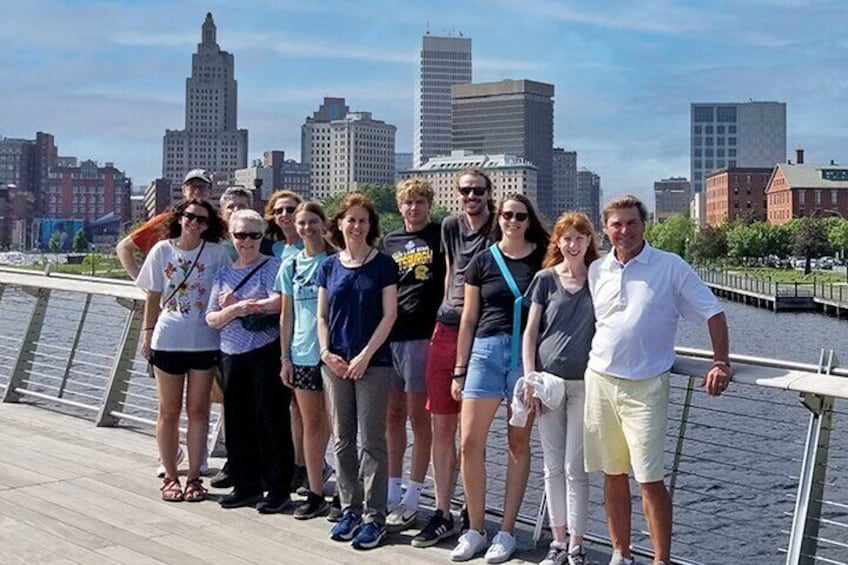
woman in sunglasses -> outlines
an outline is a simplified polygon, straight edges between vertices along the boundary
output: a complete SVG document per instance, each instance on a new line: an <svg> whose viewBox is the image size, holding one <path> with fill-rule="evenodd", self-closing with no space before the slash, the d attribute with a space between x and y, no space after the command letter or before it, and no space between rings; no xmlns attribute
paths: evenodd
<svg viewBox="0 0 848 565"><path fill-rule="evenodd" d="M485 446L490 426L501 403L512 398L514 387L521 373L520 333L526 318L522 295L541 266L549 238L528 198L519 194L505 196L499 203L492 238L496 243L473 258L466 269L464 303L459 329L456 360L453 376L452 393L456 400L462 400L461 421L461 468L470 528L460 537L451 557L456 561L469 560L488 546L484 522L486 486ZM528 477L530 461L531 420L525 427L508 426L509 455L507 462L506 488L502 526L486 553L486 562L498 563L508 560L515 551L514 527Z"/></svg>
<svg viewBox="0 0 848 565"><path fill-rule="evenodd" d="M278 190L271 195L265 209L265 218L267 225L264 236L271 242L270 254L284 261L303 249L303 244L297 232L294 221L296 207L304 201L299 194L288 190Z"/></svg>
<svg viewBox="0 0 848 565"><path fill-rule="evenodd" d="M222 270L216 275L206 319L212 327L221 328L222 369L224 384L225 431L230 477L233 484L233 491L219 501L223 508L254 506L261 513L279 513L290 504L289 490L293 463L293 453L289 412L290 392L279 382L279 325L280 297L272 289L281 260L260 254L260 243L265 225L261 216L253 210L240 210L232 214L229 225L230 236L239 257L231 266Z"/></svg>
<svg viewBox="0 0 848 565"><path fill-rule="evenodd" d="M203 458L208 429L210 388L212 384L212 369L220 363L219 332L206 324L205 311L215 272L231 263L227 252L218 242L222 236L220 220L213 207L206 201L188 199L174 208L172 216L166 223L168 238L155 244L142 265L136 284L147 292L142 333L142 354L148 358L153 366L159 401L156 434L161 460L165 470L161 491L162 500L172 502L205 500L206 492L199 477L199 467ZM185 491L181 487L177 474L177 455L179 443L179 423L185 386L188 423L187 439L189 466Z"/></svg>
<svg viewBox="0 0 848 565"><path fill-rule="evenodd" d="M322 492L325 476L324 458L330 433L330 426L321 374L317 330L318 288L317 273L329 254L335 252L325 239L327 217L321 205L315 202L304 202L299 205L295 213L295 223L298 234L304 243L304 249L285 261L278 274L274 289L282 295L281 325L281 365L280 378L286 386L292 388L300 410L303 423L303 444L307 475L308 492L306 501L295 509L293 516L301 521L325 514L329 509Z"/></svg>

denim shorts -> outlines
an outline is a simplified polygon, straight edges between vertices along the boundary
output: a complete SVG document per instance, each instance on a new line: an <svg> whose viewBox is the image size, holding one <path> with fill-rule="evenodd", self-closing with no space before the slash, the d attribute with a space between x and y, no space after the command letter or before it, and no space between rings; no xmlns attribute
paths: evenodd
<svg viewBox="0 0 848 565"><path fill-rule="evenodd" d="M511 334L499 334L492 336L474 338L472 349L467 369L467 374L462 395L463 399L482 398L504 398L511 401L515 385L522 373L522 365L520 353L516 370L510 371L511 347L512 338Z"/></svg>

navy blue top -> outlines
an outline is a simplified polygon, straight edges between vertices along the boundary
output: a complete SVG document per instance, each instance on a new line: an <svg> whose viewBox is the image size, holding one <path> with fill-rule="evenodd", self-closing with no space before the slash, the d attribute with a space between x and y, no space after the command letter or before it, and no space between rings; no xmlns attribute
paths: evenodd
<svg viewBox="0 0 848 565"><path fill-rule="evenodd" d="M352 268L345 267L341 262L338 254L332 255L318 269L316 282L318 286L326 290L329 308L330 351L349 361L363 350L375 331L383 316L382 293L383 288L398 284L398 270L397 265L392 258L381 252L377 252L376 256L363 266ZM372 358L369 366L391 366L391 358L387 339Z"/></svg>

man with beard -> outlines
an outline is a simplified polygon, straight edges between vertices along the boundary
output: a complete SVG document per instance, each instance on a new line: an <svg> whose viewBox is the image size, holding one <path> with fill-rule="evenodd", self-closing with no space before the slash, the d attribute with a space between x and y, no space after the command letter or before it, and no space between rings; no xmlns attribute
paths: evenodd
<svg viewBox="0 0 848 565"><path fill-rule="evenodd" d="M489 236L493 214L491 179L481 169L467 168L457 174L457 192L460 199L462 212L445 219L442 225L442 248L446 258L445 294L437 315L437 321L430 344L425 373L425 386L427 397L427 408L431 414L433 423L432 460L437 509L429 522L411 542L414 547L429 547L455 534L456 530L450 508L457 458L455 441L461 404L451 397L451 385L454 374L464 376L465 368L455 367L458 329L464 302L465 271L472 258L491 244Z"/></svg>

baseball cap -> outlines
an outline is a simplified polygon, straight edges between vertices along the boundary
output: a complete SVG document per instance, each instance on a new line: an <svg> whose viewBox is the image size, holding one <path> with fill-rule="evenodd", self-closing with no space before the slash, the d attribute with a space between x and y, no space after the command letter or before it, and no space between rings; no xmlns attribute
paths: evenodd
<svg viewBox="0 0 848 565"><path fill-rule="evenodd" d="M211 185L212 181L211 175L206 171L202 169L193 169L187 173L183 181L183 184L187 184L194 179L199 179Z"/></svg>

